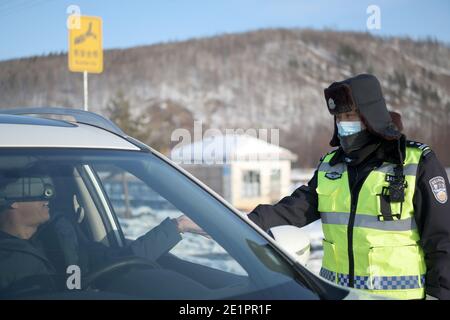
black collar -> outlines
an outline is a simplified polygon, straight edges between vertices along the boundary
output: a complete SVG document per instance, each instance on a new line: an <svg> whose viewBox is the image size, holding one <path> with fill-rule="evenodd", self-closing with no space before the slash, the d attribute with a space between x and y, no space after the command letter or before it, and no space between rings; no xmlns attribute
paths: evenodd
<svg viewBox="0 0 450 320"><path fill-rule="evenodd" d="M369 157L373 157L376 160L397 164L401 163L402 158L404 162L406 151L406 138L403 134L400 139L391 141L381 140L368 145L357 151L353 155L348 155L343 151L342 146L338 148L329 163L333 166L339 163L345 163L349 165L357 165L361 163Z"/></svg>

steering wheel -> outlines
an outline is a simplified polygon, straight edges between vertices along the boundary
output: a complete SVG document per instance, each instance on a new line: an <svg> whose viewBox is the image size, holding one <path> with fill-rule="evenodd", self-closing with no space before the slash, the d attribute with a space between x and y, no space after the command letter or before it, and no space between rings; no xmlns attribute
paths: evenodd
<svg viewBox="0 0 450 320"><path fill-rule="evenodd" d="M83 280L82 284L84 288L88 289L92 289L92 284L96 282L99 279L111 273L134 266L141 266L153 269L161 269L160 265L153 261L139 257L133 256L128 256L115 261L104 266L88 274Z"/></svg>

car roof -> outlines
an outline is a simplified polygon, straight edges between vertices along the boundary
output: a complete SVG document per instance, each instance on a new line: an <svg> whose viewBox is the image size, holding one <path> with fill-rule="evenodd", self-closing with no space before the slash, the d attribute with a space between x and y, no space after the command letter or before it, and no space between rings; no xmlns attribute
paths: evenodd
<svg viewBox="0 0 450 320"><path fill-rule="evenodd" d="M66 121L40 118L30 116L16 115L0 114L0 148L11 147L40 147L63 148L90 148L109 149L132 150L141 150L138 146L128 141L125 137L104 129L91 125L80 123L74 123Z"/></svg>

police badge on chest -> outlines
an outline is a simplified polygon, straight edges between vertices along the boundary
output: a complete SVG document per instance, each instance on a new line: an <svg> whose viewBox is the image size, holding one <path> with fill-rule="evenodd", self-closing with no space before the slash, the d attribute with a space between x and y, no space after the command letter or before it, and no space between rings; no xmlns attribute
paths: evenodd
<svg viewBox="0 0 450 320"><path fill-rule="evenodd" d="M342 176L343 175L337 172L327 172L325 175L325 177L331 180L333 180L340 179Z"/></svg>

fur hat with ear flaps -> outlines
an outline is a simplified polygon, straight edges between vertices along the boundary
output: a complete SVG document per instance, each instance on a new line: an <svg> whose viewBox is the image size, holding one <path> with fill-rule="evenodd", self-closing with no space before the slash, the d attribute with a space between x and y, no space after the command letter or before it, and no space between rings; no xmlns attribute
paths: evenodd
<svg viewBox="0 0 450 320"><path fill-rule="evenodd" d="M324 90L325 97L330 113L336 115L338 111L345 112L349 111L354 107L359 114L368 131L377 136L388 141L396 140L400 139L402 127L400 115L394 112L389 112L384 99L379 81L375 76L368 74L361 74L354 77L338 82L332 83L329 87ZM336 121L334 121L334 132L333 137L329 144L332 146L339 146L340 142L338 137Z"/></svg>

